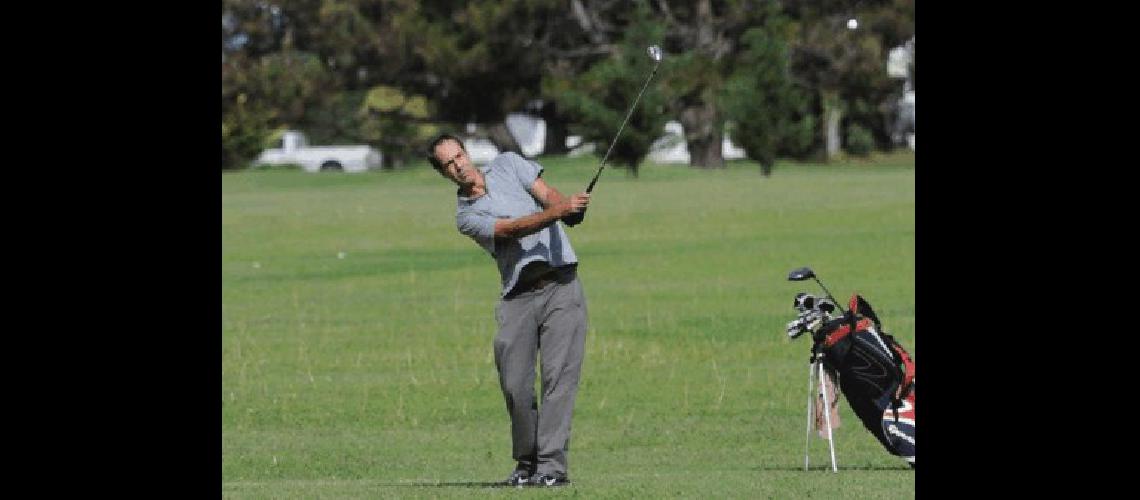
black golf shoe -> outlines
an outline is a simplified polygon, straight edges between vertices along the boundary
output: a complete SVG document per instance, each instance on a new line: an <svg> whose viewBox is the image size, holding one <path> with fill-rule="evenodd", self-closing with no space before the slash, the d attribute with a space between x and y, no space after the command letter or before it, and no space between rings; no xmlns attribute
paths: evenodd
<svg viewBox="0 0 1140 500"><path fill-rule="evenodd" d="M518 487L529 485L532 478L531 472L521 469L516 469L511 474L503 483L505 486Z"/></svg>
<svg viewBox="0 0 1140 500"><path fill-rule="evenodd" d="M544 487L556 487L569 485L570 482L567 476L563 474L550 474L540 473L531 477L530 481L533 486Z"/></svg>

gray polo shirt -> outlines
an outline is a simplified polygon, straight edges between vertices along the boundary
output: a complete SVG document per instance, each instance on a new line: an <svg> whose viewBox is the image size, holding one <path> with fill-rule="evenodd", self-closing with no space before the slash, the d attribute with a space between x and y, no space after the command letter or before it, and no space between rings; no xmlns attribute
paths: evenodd
<svg viewBox="0 0 1140 500"><path fill-rule="evenodd" d="M520 274L525 266L533 262L543 262L552 267L560 267L577 263L577 257L559 220L535 233L519 238L494 238L494 222L500 218L513 219L541 212L544 208L529 192L530 187L538 178L544 169L537 163L528 160L513 152L508 152L499 155L486 165L478 168L485 177L486 194L477 198L458 196L456 221L459 232L470 237L483 248L496 260L501 278L502 288L501 295L505 296L518 282Z"/></svg>

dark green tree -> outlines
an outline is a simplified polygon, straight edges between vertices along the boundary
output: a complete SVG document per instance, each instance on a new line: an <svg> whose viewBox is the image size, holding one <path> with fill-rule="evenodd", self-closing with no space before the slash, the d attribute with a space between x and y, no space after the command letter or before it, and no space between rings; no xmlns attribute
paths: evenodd
<svg viewBox="0 0 1140 500"><path fill-rule="evenodd" d="M319 107L327 97L324 90L329 79L323 67L313 54L289 50L269 54L255 60L236 57L223 65L222 86L223 148L226 168L242 168L265 144L269 131L281 127L292 127L304 124L309 110Z"/></svg>
<svg viewBox="0 0 1140 500"><path fill-rule="evenodd" d="M225 168L240 167L256 154L272 131L295 127L307 132L314 144L333 143L367 143L382 149L387 166L401 163L420 149L430 128L428 103L413 93L396 92L408 101L392 103L390 89L423 86L422 63L413 50L414 35L402 28L403 21L414 17L417 4L411 0L282 0L268 1L224 0L222 20L223 76L223 156ZM239 109L237 99L240 95L245 100Z"/></svg>
<svg viewBox="0 0 1140 500"><path fill-rule="evenodd" d="M727 83L738 67L737 55L741 48L741 37L747 29L762 25L779 10L779 4L761 0L698 0L686 2L654 0L633 3L651 9L645 18L660 26L660 38L655 42L662 45L668 55L668 73L663 69L661 89L668 104L662 111L667 117L679 120L685 130L685 138L692 166L711 168L724 166L722 147L726 122L726 105L723 100ZM589 36L588 43L602 48L624 38L627 30L628 10L637 11L624 2L619 6L604 0L572 0L572 5L580 5L585 21L579 23Z"/></svg>
<svg viewBox="0 0 1140 500"><path fill-rule="evenodd" d="M564 8L558 0L477 0L461 4L436 0L422 2L402 29L408 30L423 64L424 85L403 89L423 95L434 104L433 115L456 128L469 123L488 125L475 133L491 140L502 150L518 152L520 148L506 128L504 121L509 113L529 109L541 97L540 84L544 70L553 57L550 50L552 41L560 36L560 31L552 28L564 23Z"/></svg>
<svg viewBox="0 0 1140 500"><path fill-rule="evenodd" d="M320 2L283 1L275 2L239 0L224 0L222 6L222 146L223 168L243 168L263 148L275 129L304 125L308 111L319 106L327 98L332 81L318 54L309 50L309 40L304 29L300 29Z"/></svg>
<svg viewBox="0 0 1140 500"><path fill-rule="evenodd" d="M892 99L897 98L898 85L889 79L885 69L888 51L913 34L913 0L801 0L787 3L786 12L794 21L796 29L792 37L791 55L793 72L798 82L811 89L821 124L818 134L826 159L834 158L841 150L844 128L855 125L870 130L877 143L886 144L889 140L886 112ZM858 29L847 29L847 21L852 18L858 19Z"/></svg>
<svg viewBox="0 0 1140 500"><path fill-rule="evenodd" d="M790 73L787 40L791 25L774 10L766 22L745 32L741 39L742 50L737 54L736 69L724 87L721 100L725 108L725 116L735 125L732 136L749 158L758 162L764 175L770 175L774 163L778 155L801 156L809 152L815 135L816 121L811 109L810 95L794 83Z"/></svg>
<svg viewBox="0 0 1140 500"><path fill-rule="evenodd" d="M613 141L613 149L607 164L627 166L635 176L653 141L662 134L668 117L665 97L658 82L650 81L619 137L617 134L625 118L651 73L655 63L647 56L646 47L659 43L663 34L662 26L652 20L652 13L644 2L640 2L634 7L631 19L620 42L613 47L610 55L591 66L581 75L548 77L543 86L543 93L554 97L559 106L572 118L571 132L581 135L585 141L594 144L596 155L603 157ZM666 58L659 66L658 73L667 72L673 63Z"/></svg>

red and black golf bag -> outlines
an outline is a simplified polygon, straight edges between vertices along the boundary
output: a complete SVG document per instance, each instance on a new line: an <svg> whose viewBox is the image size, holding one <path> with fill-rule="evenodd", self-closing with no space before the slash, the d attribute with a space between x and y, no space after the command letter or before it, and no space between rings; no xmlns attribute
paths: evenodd
<svg viewBox="0 0 1140 500"><path fill-rule="evenodd" d="M892 336L885 333L879 320L870 306L861 296L856 294L851 297L848 311L837 317L823 316L818 328L811 329L813 341L813 360L820 359L827 371L837 373L840 390L862 423L890 453L906 460L913 468L915 463L915 363L909 354Z"/></svg>

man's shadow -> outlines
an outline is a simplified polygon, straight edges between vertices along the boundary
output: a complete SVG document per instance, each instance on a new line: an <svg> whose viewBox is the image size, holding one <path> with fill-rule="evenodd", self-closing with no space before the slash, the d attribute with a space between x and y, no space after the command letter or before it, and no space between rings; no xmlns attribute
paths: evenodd
<svg viewBox="0 0 1140 500"><path fill-rule="evenodd" d="M831 466L827 464L821 465L812 465L805 471L803 466L763 466L753 469L760 471L803 471L808 472L823 471L831 471ZM909 465L901 464L903 465L881 466L838 466L837 469L841 471L880 471L903 470L913 470Z"/></svg>
<svg viewBox="0 0 1140 500"><path fill-rule="evenodd" d="M387 487L425 487L448 488L518 488L515 486L509 486L501 482L425 482L380 483L378 486Z"/></svg>

